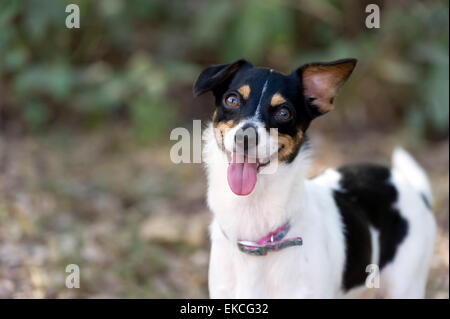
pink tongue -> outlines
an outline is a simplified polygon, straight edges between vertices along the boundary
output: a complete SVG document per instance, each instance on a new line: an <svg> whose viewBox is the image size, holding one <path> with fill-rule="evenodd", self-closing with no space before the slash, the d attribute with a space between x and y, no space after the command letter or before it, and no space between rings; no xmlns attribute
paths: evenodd
<svg viewBox="0 0 450 319"><path fill-rule="evenodd" d="M247 156L240 156L236 159L236 154L237 153L233 152L232 160L228 168L228 182L231 189L236 195L246 195L250 194L253 190L255 186L257 179L257 163L249 163Z"/></svg>

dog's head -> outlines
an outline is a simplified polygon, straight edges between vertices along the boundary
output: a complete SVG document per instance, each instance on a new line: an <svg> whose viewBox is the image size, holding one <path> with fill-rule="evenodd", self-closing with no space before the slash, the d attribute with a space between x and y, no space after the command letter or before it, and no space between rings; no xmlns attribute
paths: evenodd
<svg viewBox="0 0 450 319"><path fill-rule="evenodd" d="M345 59L327 63L310 63L300 67L287 76L271 69L256 68L246 60L239 60L233 63L212 66L204 70L199 76L194 85L194 97L209 91L214 93L216 108L213 115L213 122L217 143L230 160L228 171L228 182L233 192L239 195L246 195L251 193L256 183L257 175L263 167L274 161L282 165L291 163L296 157L305 138L305 133L311 121L318 116L326 113L332 109L335 96L355 67L357 59Z"/></svg>

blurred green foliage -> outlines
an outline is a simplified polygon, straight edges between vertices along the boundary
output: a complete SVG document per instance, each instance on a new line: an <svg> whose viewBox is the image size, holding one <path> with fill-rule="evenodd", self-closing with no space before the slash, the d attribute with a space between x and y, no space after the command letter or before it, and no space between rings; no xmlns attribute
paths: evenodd
<svg viewBox="0 0 450 319"><path fill-rule="evenodd" d="M176 122L193 116L185 108L195 108L196 103L191 97L191 85L201 68L209 64L228 62L243 57L258 65L267 65L288 72L305 62L353 57L360 58L358 69L339 101L346 119L361 113L368 123L396 125L406 123L415 136L436 138L448 135L449 100L448 1L374 1L381 5L381 29L368 29L364 26L366 1L312 0L306 1L274 0L220 1L192 0L188 1L138 0L61 1L53 0L1 0L0 8L0 129L10 127L37 132L55 127L69 125L78 128L97 128L106 123L119 122L131 126L141 140L154 141ZM79 4L81 13L81 29L65 28L65 6L69 3Z"/></svg>

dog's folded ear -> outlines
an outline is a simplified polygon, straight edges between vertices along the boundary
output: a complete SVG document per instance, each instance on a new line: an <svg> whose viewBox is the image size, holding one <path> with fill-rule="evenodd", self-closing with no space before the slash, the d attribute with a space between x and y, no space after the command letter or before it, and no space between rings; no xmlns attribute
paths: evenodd
<svg viewBox="0 0 450 319"><path fill-rule="evenodd" d="M203 70L199 76L194 84L193 91L194 96L196 97L208 91L212 90L227 80L228 80L240 69L244 67L252 67L252 64L244 59L240 59L230 64L226 64L214 65Z"/></svg>
<svg viewBox="0 0 450 319"><path fill-rule="evenodd" d="M333 105L334 99L340 88L345 82L352 72L357 62L357 59L344 59L325 63L311 63L303 65L295 71L296 75L300 78L304 95L306 99L307 103L310 108L312 119L333 109Z"/></svg>

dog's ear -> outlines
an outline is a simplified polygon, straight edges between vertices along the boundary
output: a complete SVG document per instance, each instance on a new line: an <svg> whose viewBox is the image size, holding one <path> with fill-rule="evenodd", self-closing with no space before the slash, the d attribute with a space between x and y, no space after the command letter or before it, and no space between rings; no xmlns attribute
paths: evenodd
<svg viewBox="0 0 450 319"><path fill-rule="evenodd" d="M252 67L252 64L242 58L230 64L224 64L216 65L209 67L202 71L194 84L193 91L194 96L196 97L208 91L212 90L235 74L238 70L244 67Z"/></svg>
<svg viewBox="0 0 450 319"><path fill-rule="evenodd" d="M333 105L334 99L340 88L345 82L352 72L357 62L357 59L344 59L325 63L312 63L306 64L298 68L295 72L301 82L304 95L311 112L311 117L314 118L327 112L333 109Z"/></svg>

